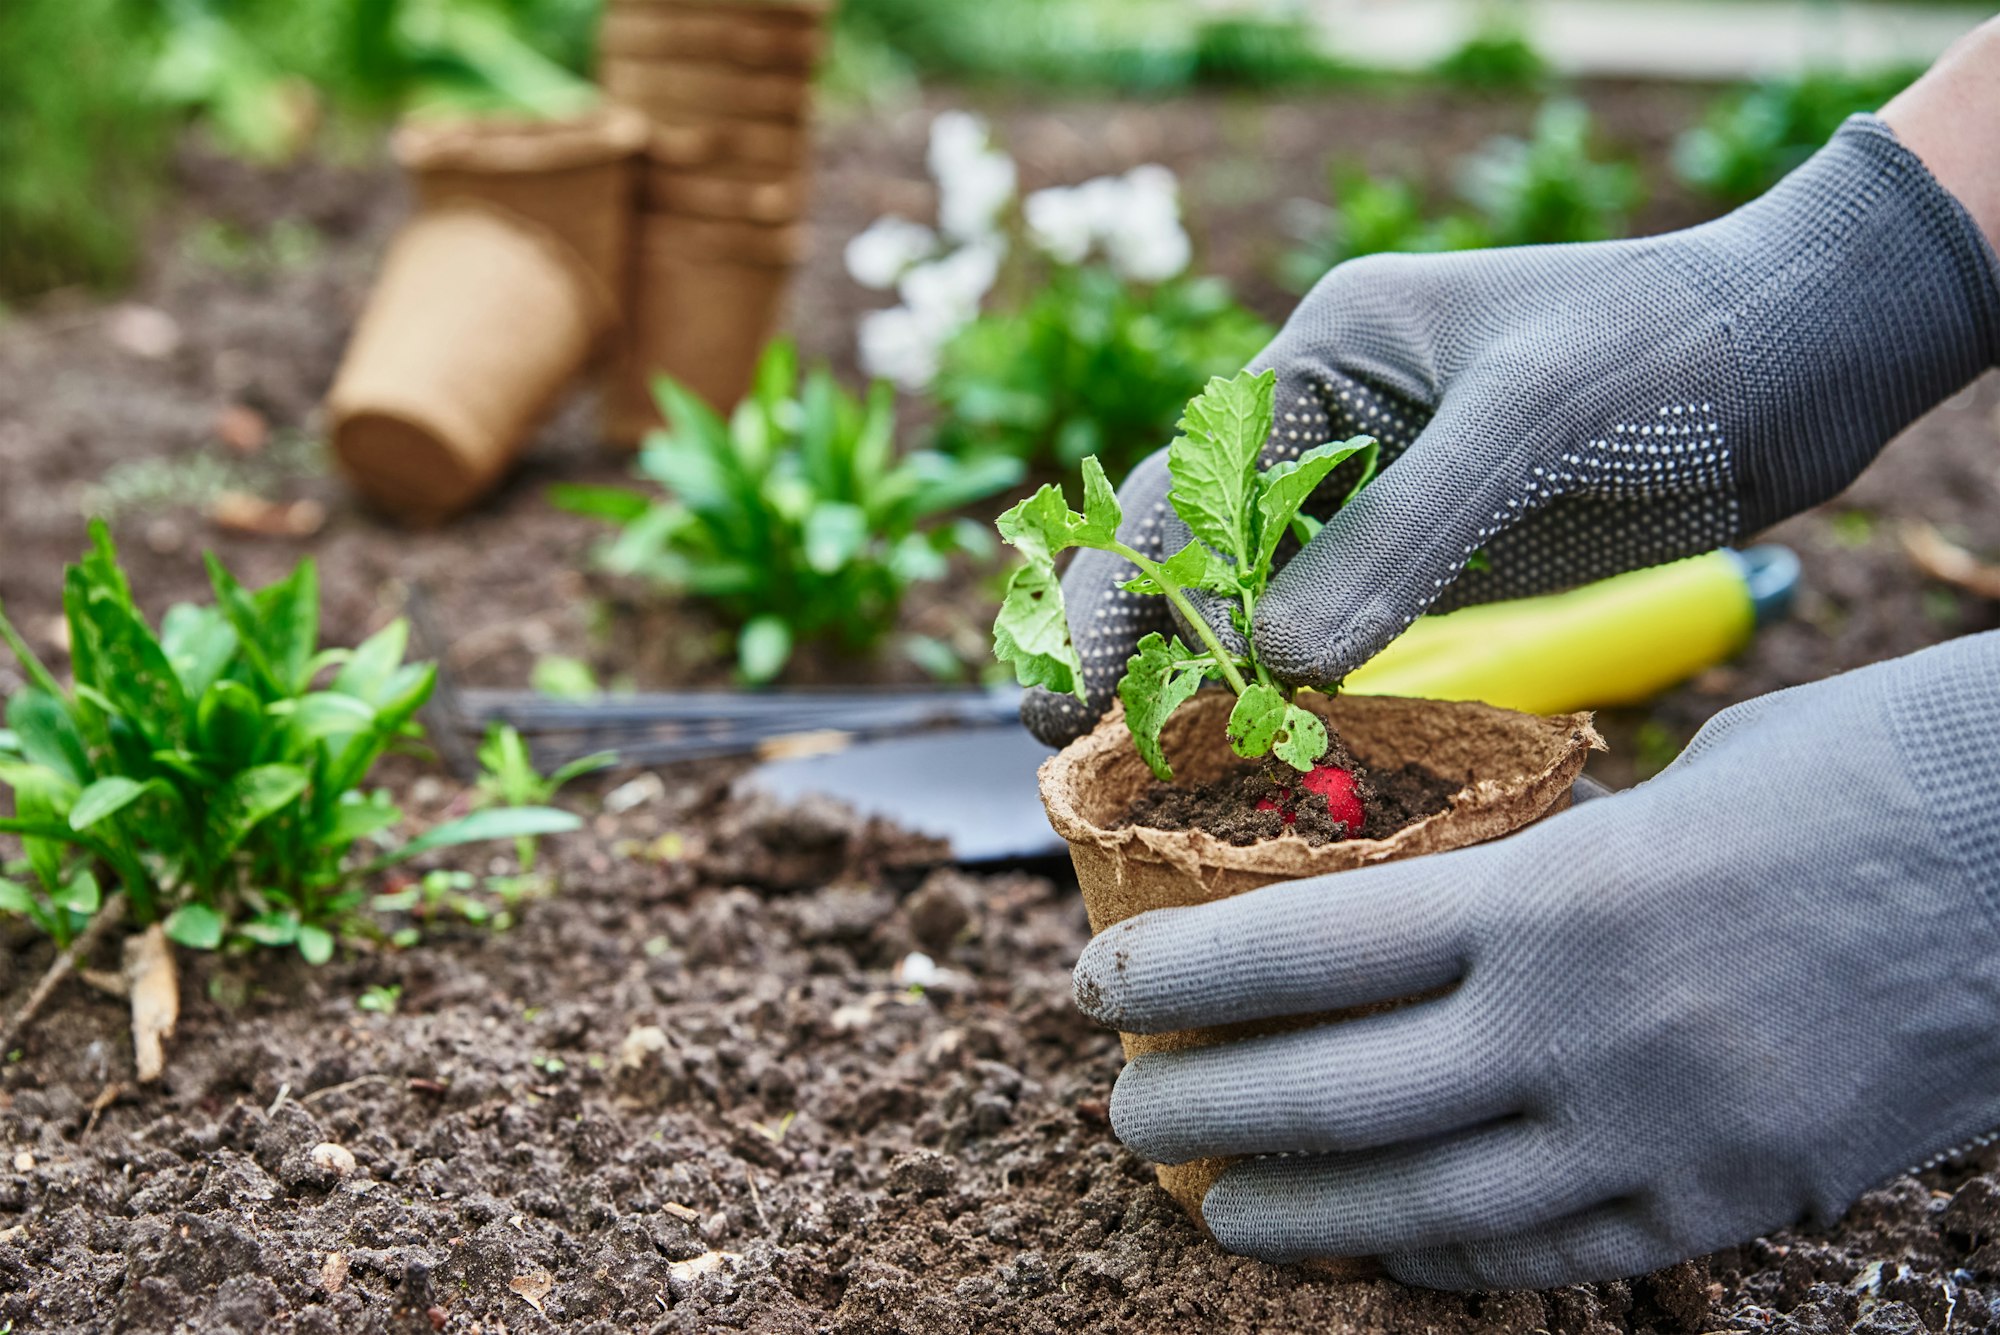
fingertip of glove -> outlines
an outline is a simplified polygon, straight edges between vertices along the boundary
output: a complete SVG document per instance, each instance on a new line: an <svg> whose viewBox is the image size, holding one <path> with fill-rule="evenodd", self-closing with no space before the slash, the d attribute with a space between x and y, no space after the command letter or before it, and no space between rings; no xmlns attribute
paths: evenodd
<svg viewBox="0 0 2000 1335"><path fill-rule="evenodd" d="M1072 974L1073 998L1078 1009L1089 1019L1116 1028L1124 1015L1119 977L1122 967L1119 949L1112 938L1120 933L1117 928L1112 928L1092 938L1082 950Z"/></svg>
<svg viewBox="0 0 2000 1335"><path fill-rule="evenodd" d="M1329 617L1323 610L1310 615L1296 615L1287 601L1273 595L1258 607L1254 635L1259 659L1278 677L1287 684L1320 687L1339 681L1377 653L1415 618L1397 620L1378 610Z"/></svg>
<svg viewBox="0 0 2000 1335"><path fill-rule="evenodd" d="M1024 693L1019 713L1022 723L1033 736L1052 748L1061 748L1089 731L1101 716L1101 711L1095 712L1071 695L1055 693L1042 687L1032 687Z"/></svg>

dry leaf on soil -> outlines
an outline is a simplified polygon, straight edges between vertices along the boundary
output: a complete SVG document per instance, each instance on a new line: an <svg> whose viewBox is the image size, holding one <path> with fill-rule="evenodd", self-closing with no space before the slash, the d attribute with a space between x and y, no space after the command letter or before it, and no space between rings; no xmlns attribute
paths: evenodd
<svg viewBox="0 0 2000 1335"><path fill-rule="evenodd" d="M539 1313L544 1313L543 1300L554 1288L554 1278L547 1270L539 1270L530 1274L516 1277L510 1281L509 1288Z"/></svg>

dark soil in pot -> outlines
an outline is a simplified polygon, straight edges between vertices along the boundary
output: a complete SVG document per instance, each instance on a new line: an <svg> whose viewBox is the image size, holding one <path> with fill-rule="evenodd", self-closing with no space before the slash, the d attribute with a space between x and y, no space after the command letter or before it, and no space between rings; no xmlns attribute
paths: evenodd
<svg viewBox="0 0 2000 1335"><path fill-rule="evenodd" d="M1326 797L1301 788L1297 771L1277 760L1247 761L1208 783L1186 786L1163 782L1141 792L1114 828L1141 826L1170 831L1200 830L1239 847L1292 834L1312 846L1349 838L1386 839L1416 822L1444 811L1465 780L1443 777L1418 762L1374 768L1354 757L1336 737L1320 763L1338 766L1352 775L1366 821L1358 830L1331 814Z"/></svg>

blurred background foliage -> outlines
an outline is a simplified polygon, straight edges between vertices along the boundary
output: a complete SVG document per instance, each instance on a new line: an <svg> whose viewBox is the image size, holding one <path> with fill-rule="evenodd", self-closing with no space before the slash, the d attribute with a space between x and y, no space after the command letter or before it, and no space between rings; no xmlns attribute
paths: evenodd
<svg viewBox="0 0 2000 1335"><path fill-rule="evenodd" d="M112 287L131 275L139 229L160 195L168 155L182 127L193 125L226 151L257 162L284 162L313 145L341 144L410 108L438 105L549 113L586 101L598 0L5 0L0 5L0 301L74 283ZM1385 79L1338 58L1291 3L1222 13L1182 0L842 0L826 80L830 96L876 100L926 80L1158 96L1198 86L1280 90ZM1334 259L1381 249L1435 249L1615 235L1640 192L1628 166L1592 155L1587 117L1553 101L1531 138L1498 147L1460 172L1460 207L1435 211L1407 184L1335 169L1330 210L1286 267L1293 279ZM1899 71L1868 80L1818 73L1725 94L1678 148L1675 171L1693 188L1723 203L1754 196L1820 144L1847 112L1875 107L1909 76ZM1544 88L1551 75L1506 4L1493 5L1454 53L1425 76L1482 91Z"/></svg>

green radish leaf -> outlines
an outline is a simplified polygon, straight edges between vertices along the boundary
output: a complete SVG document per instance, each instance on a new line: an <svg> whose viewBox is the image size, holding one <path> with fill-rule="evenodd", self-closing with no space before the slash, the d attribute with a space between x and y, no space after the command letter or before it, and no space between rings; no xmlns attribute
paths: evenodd
<svg viewBox="0 0 2000 1335"><path fill-rule="evenodd" d="M1003 540L1023 551L1031 559L1048 560L1060 551L1076 546L1109 549L1123 516L1117 497L1098 461L1093 456L1083 462L1086 510L1081 516L1069 508L1060 487L1049 483L1002 514L995 524Z"/></svg>
<svg viewBox="0 0 2000 1335"><path fill-rule="evenodd" d="M1081 702L1085 697L1082 664L1070 634L1060 583L1050 562L1032 557L1012 571L993 630L993 653L999 661L1013 663L1017 682L1026 687L1042 686L1059 694L1072 694Z"/></svg>
<svg viewBox="0 0 2000 1335"><path fill-rule="evenodd" d="M237 924L236 929L237 934L263 946L279 948L293 944L298 938L302 927L296 913L281 911L271 911Z"/></svg>
<svg viewBox="0 0 2000 1335"><path fill-rule="evenodd" d="M1255 758L1268 754L1285 725L1285 712L1290 707L1281 692L1274 686L1254 682L1238 699L1227 722L1227 733L1233 749L1242 757Z"/></svg>
<svg viewBox="0 0 2000 1335"><path fill-rule="evenodd" d="M1311 771L1327 751L1328 737L1324 723L1317 715L1297 705L1289 705L1286 711L1283 728L1272 749L1275 755L1302 773Z"/></svg>
<svg viewBox="0 0 2000 1335"><path fill-rule="evenodd" d="M156 788L165 788L158 781L140 782L124 776L110 776L94 782L80 792L70 810L69 823L71 829L78 832L85 831L134 803Z"/></svg>
<svg viewBox="0 0 2000 1335"><path fill-rule="evenodd" d="M332 958L336 944L334 936L325 928L312 925L304 925L298 929L297 946L302 959L314 966L322 966Z"/></svg>
<svg viewBox="0 0 2000 1335"><path fill-rule="evenodd" d="M190 903L182 906L169 915L163 925L165 934L176 943L191 949L214 950L222 943L224 924L221 916L214 908L198 903Z"/></svg>
<svg viewBox="0 0 2000 1335"><path fill-rule="evenodd" d="M752 619L739 633L738 648L739 672L745 681L754 684L763 684L772 680L782 671L792 652L793 638L791 627L778 615L764 615Z"/></svg>
<svg viewBox="0 0 2000 1335"><path fill-rule="evenodd" d="M483 810L436 827L370 864L365 871L375 872L441 847L481 841L569 833L581 827L582 821L573 814L549 807L510 807Z"/></svg>
<svg viewBox="0 0 2000 1335"><path fill-rule="evenodd" d="M1356 436L1344 442L1326 442L1292 459L1281 462L1258 475L1256 541L1252 568L1260 579L1267 581L1269 565L1285 532L1305 502L1328 474L1353 455L1376 446L1370 437Z"/></svg>
<svg viewBox="0 0 2000 1335"><path fill-rule="evenodd" d="M1253 684L1238 700L1226 726L1233 749L1240 755L1252 758L1274 753L1300 772L1311 770L1326 750L1328 739L1323 722L1313 713L1286 700L1278 689L1261 683Z"/></svg>
<svg viewBox="0 0 2000 1335"><path fill-rule="evenodd" d="M310 557L300 561L288 578L251 595L258 614L260 640L274 671L288 692L302 692L307 688L318 639L319 615L319 594L316 564Z"/></svg>
<svg viewBox="0 0 2000 1335"><path fill-rule="evenodd" d="M1160 565L1175 590L1193 588L1217 594L1238 594L1240 590L1236 569L1197 538ZM1149 575L1141 574L1122 584L1122 588L1135 593L1161 595L1168 591Z"/></svg>
<svg viewBox="0 0 2000 1335"><path fill-rule="evenodd" d="M1125 719L1137 749L1157 778L1164 782L1172 780L1172 771L1159 741L1163 727L1176 709L1198 691L1212 665L1208 658L1195 656L1176 638L1170 642L1155 631L1141 639L1117 690L1125 708Z"/></svg>
<svg viewBox="0 0 2000 1335"><path fill-rule="evenodd" d="M1258 460L1271 432L1274 418L1275 372L1252 373L1245 371L1232 379L1212 378L1203 392L1191 401L1180 423L1181 434L1169 445L1169 467L1172 478L1171 503L1196 536L1254 576L1251 514Z"/></svg>
<svg viewBox="0 0 2000 1335"><path fill-rule="evenodd" d="M20 752L25 758L50 770L79 788L91 781L92 769L85 743L65 702L60 698L31 687L17 693L7 703L6 716Z"/></svg>

